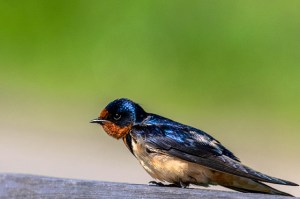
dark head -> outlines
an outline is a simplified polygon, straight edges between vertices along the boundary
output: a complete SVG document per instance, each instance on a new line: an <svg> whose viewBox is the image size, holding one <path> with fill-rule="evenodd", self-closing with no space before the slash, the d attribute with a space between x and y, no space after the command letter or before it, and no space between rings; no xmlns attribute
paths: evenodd
<svg viewBox="0 0 300 199"><path fill-rule="evenodd" d="M142 121L146 116L146 112L142 109L142 107L130 100L129 99L121 98L122 99L117 99L111 102L101 111L100 116L96 119L92 120L91 123L96 123L101 124L103 128L109 135L115 137L113 138L119 139L125 136L130 131L132 126L137 123Z"/></svg>

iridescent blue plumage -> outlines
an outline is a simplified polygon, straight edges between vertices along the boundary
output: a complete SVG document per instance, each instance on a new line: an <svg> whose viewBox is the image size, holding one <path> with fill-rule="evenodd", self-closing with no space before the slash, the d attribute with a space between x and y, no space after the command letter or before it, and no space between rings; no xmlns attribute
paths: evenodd
<svg viewBox="0 0 300 199"><path fill-rule="evenodd" d="M297 186L295 183L269 176L254 170L242 164L234 154L223 146L220 142L205 132L196 128L176 122L170 119L154 114L145 112L142 107L128 99L122 98L114 101L107 105L98 118L91 122L101 124L106 132L117 139L122 138L126 146L139 161L149 174L154 178L173 183L180 186L185 186L190 184L194 184L206 186L210 184L218 184L236 190L244 192L254 192L283 195L290 195L272 188L260 182L266 182L278 184Z"/></svg>
<svg viewBox="0 0 300 199"><path fill-rule="evenodd" d="M175 157L211 168L215 170L224 172L261 181L286 185L297 185L294 183L269 176L256 171L246 166L241 164L237 158L219 142L204 132L195 128L178 123L175 122L175 125L171 125L174 121L169 120L167 124L163 123L159 123L159 121L156 117L155 122L155 126L150 120L149 124L147 119L143 122L137 125L134 125L130 134L137 142L144 142L146 147L154 149L159 149L163 153L167 153ZM161 117L163 122L167 119Z"/></svg>
<svg viewBox="0 0 300 199"><path fill-rule="evenodd" d="M145 111L137 104L132 102L131 100L125 98L121 98L113 101L107 105L105 109L109 112L112 113L117 113L122 116L122 120L119 120L118 123L121 127L125 126L131 123L136 123L141 121L146 115ZM109 114L107 119L113 119L113 114Z"/></svg>
<svg viewBox="0 0 300 199"><path fill-rule="evenodd" d="M208 134L203 131L190 126L179 123L174 121L155 114L149 114L149 116L144 120L142 124L147 125L156 125L160 127L162 135L159 136L164 136L172 138L180 143L189 147L200 148L208 152L215 153L215 155L225 155L239 162L239 160L234 154L221 145L219 141L218 141Z"/></svg>

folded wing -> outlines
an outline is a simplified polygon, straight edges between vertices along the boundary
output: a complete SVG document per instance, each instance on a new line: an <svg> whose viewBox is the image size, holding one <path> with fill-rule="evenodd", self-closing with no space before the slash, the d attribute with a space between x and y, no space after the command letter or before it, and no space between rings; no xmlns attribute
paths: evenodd
<svg viewBox="0 0 300 199"><path fill-rule="evenodd" d="M136 125L132 127L131 136L137 141L145 144L145 146L168 154L181 159L202 165L215 170L227 173L260 181L278 184L297 186L295 183L272 177L256 171L240 163L237 157L223 146L216 140L204 132L200 130L184 125L178 125L175 127L171 125L157 124L154 125L150 124L145 125Z"/></svg>

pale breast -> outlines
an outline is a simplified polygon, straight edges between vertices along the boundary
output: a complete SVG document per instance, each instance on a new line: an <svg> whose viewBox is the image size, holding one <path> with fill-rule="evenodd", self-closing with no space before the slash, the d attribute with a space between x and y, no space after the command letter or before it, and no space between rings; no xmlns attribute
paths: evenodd
<svg viewBox="0 0 300 199"><path fill-rule="evenodd" d="M210 183L210 179L214 172L211 170L198 164L193 163L171 156L156 149L154 149L148 146L143 145L143 143L136 143L132 140L132 146L134 154L146 171L154 178L159 180L163 182L167 182L182 185L196 184L199 185L206 186Z"/></svg>

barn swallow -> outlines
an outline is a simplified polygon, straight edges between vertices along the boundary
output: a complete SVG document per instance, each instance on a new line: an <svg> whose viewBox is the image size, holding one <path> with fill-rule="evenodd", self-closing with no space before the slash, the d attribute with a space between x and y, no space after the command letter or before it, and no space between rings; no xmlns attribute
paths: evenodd
<svg viewBox="0 0 300 199"><path fill-rule="evenodd" d="M254 170L243 164L232 152L227 149L217 140L203 131L193 127L179 123L159 115L145 112L143 108L138 104L128 99L122 98L113 101L106 106L98 118L91 121L91 123L97 123L101 125L106 133L116 139L122 139L124 143L129 150L136 158L143 167L152 177L160 182L151 181L152 184L163 186L169 186L186 187L191 184L208 187L210 185L220 185L237 191L278 195L291 196L290 194L275 189L263 183L264 182L284 185L299 186L298 184L270 176ZM172 184L164 184L161 182L167 182Z"/></svg>

